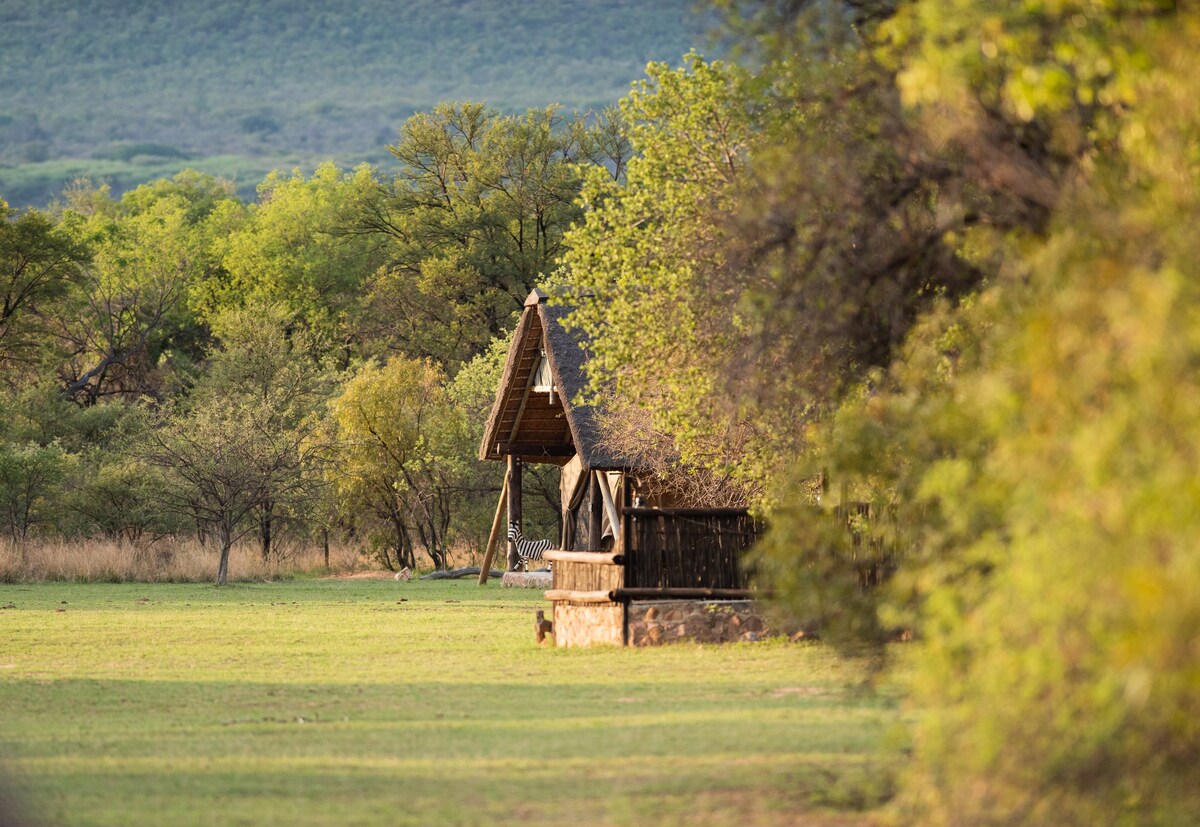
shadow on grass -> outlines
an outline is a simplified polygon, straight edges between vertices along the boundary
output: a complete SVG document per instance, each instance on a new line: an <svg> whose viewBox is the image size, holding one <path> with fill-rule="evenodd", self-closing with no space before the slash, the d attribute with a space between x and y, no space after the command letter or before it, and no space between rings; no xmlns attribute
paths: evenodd
<svg viewBox="0 0 1200 827"><path fill-rule="evenodd" d="M890 795L893 763L879 752L888 711L840 694L714 694L709 686L688 688L592 683L550 686L518 683L406 682L364 685L132 680L19 680L0 686L0 701L8 710L0 735L23 789L50 824L560 824L795 824L809 818L848 818L878 805Z"/></svg>

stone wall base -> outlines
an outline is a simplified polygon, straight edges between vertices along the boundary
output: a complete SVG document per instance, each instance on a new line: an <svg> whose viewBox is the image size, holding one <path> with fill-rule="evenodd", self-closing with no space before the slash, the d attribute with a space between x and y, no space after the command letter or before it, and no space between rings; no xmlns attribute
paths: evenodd
<svg viewBox="0 0 1200 827"><path fill-rule="evenodd" d="M618 603L574 604L563 601L555 601L553 612L553 630L555 645L568 647L575 646L612 645L621 646L624 642L624 606Z"/></svg>
<svg viewBox="0 0 1200 827"><path fill-rule="evenodd" d="M637 601L629 603L626 612L627 636L628 644L634 646L658 645L686 641L705 643L745 642L757 640L771 633L762 606L751 600L721 601L677 600Z"/></svg>

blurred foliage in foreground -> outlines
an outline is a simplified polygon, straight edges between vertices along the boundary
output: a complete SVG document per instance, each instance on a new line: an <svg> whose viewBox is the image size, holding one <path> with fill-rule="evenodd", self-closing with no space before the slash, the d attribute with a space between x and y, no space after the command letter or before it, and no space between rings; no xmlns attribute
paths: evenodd
<svg viewBox="0 0 1200 827"><path fill-rule="evenodd" d="M597 333L604 374L660 437L647 451L733 481L769 515L774 527L757 564L790 605L846 647L876 646L907 629L919 639L912 691L916 753L896 808L904 820L924 824L1186 824L1200 807L1191 778L1200 755L1200 490L1197 479L1200 331L1200 154L1199 16L1191 6L1134 0L1041 2L769 3L722 3L753 72L713 63L655 75L626 105L637 155L624 187L597 181L583 190L593 207L574 237L570 276L599 297L577 320ZM711 163L708 175L671 174L673 156ZM673 110L681 86L708 104Z"/></svg>

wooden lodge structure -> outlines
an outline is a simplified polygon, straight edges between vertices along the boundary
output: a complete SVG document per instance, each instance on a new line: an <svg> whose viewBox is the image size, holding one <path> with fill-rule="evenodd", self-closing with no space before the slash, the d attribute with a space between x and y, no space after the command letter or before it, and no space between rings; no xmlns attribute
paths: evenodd
<svg viewBox="0 0 1200 827"><path fill-rule="evenodd" d="M688 508L653 495L641 470L604 446L600 438L598 407L580 402L586 383L587 342L579 331L562 325L571 307L536 289L527 299L509 349L496 399L485 429L480 459L507 462L504 500L509 524L522 525L521 474L525 463L549 463L561 467L562 533L557 548L543 554L552 565L552 584L545 597L553 603L553 634L557 645L640 644L694 637L701 640L751 639L763 629L741 568L741 556L757 539L761 527L745 510ZM499 506L480 583L486 579L502 510ZM718 628L694 633L687 617L711 618ZM515 543L508 542L508 569L518 565Z"/></svg>

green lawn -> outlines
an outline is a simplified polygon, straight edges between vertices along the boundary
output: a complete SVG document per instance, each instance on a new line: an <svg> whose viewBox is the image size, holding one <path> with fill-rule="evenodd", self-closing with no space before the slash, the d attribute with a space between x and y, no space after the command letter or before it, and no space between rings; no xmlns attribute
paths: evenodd
<svg viewBox="0 0 1200 827"><path fill-rule="evenodd" d="M389 580L306 580L215 588L203 585L67 584L0 585L0 724L0 758L17 788L48 825L472 825L476 824L719 825L863 824L890 786L890 767L880 752L896 717L894 700L856 690L862 669L820 646L773 642L725 646L566 650L537 647L532 630L533 609L542 606L540 592L478 587L472 582L400 584Z"/></svg>

